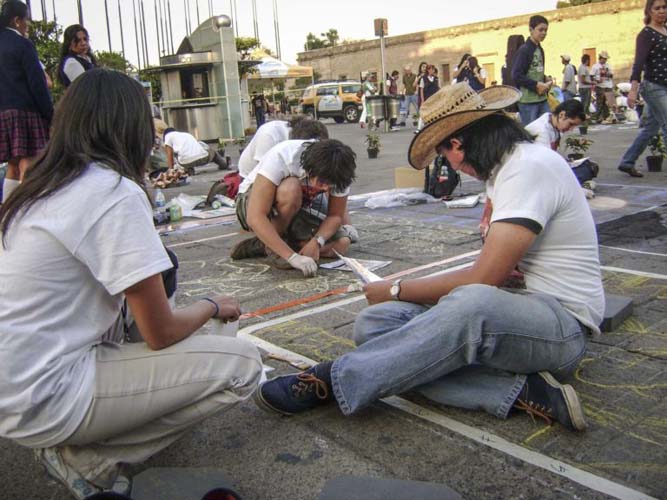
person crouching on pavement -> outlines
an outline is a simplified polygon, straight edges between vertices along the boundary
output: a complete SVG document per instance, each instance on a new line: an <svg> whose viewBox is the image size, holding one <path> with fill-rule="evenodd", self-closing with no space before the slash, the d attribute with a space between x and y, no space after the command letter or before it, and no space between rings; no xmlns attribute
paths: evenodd
<svg viewBox="0 0 667 500"><path fill-rule="evenodd" d="M60 100L54 116L53 134L42 157L27 171L24 181L0 210L0 303L0 363L4 372L0 380L0 436L32 449L49 473L80 499L127 481L117 481L121 463L139 463L171 444L190 428L221 411L251 396L263 372L259 351L249 342L235 338L195 334L211 318L234 321L240 316L240 305L234 297L214 296L175 310L170 307L161 273L173 265L153 225L150 201L143 180L153 142L153 125L150 107L141 84L122 73L105 69L91 69L77 78ZM134 343L125 342L126 320L130 311L143 341Z"/></svg>
<svg viewBox="0 0 667 500"><path fill-rule="evenodd" d="M358 241L357 230L350 224L347 209L347 200L351 183L355 178L356 156L350 147L335 139L317 140L288 140L274 146L262 159L240 186L236 201L236 215L243 229L254 232L256 236L240 242L231 250L231 258L235 260L269 255L270 265L282 269L299 269L307 278L316 275L319 257L336 257L335 251L346 255L351 243Z"/></svg>
<svg viewBox="0 0 667 500"><path fill-rule="evenodd" d="M572 374L585 353L588 333L598 333L605 306L595 225L585 198L563 157L533 142L529 134L502 110L519 100L520 92L512 87L496 86L479 95L464 82L442 88L421 107L426 127L414 138L409 151L409 163L418 170L426 167L438 153L446 157L453 168L485 181L495 203L491 227L477 261L470 268L428 277L369 283L364 289L370 306L361 312L355 322L353 335L358 348L332 361L321 363L301 373L279 377L259 385L254 399L260 406L284 414L296 414L334 401L345 415L352 414L381 398L414 390L441 404L487 412L503 419L518 410L550 423L556 421L572 430L585 430L586 424L581 404L573 387L558 381ZM525 274L526 290L515 293L499 288L516 266Z"/></svg>
<svg viewBox="0 0 667 500"><path fill-rule="evenodd" d="M216 151L214 147L198 140L189 133L177 131L170 127L165 130L163 136L163 143L166 155L168 169L173 169L177 164L185 170L188 174L195 175L195 167L205 165L212 162L218 165L219 170L223 170L228 168L228 166L220 154Z"/></svg>

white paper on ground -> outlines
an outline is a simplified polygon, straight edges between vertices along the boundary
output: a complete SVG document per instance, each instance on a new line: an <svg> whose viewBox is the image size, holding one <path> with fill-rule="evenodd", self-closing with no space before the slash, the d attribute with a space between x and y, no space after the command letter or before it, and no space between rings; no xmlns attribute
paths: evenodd
<svg viewBox="0 0 667 500"><path fill-rule="evenodd" d="M196 218L203 219L207 219L224 216L235 214L235 209L227 207L222 207L218 209L206 210L190 210L189 216Z"/></svg>
<svg viewBox="0 0 667 500"><path fill-rule="evenodd" d="M479 193L474 195L466 196L464 197L448 201L443 200L444 205L448 208L473 208L478 204L480 197Z"/></svg>
<svg viewBox="0 0 667 500"><path fill-rule="evenodd" d="M382 278L378 276L366 268L362 265L356 260L352 258L343 256L336 252L337 256L346 263L353 273L361 282L365 284L378 281L382 281Z"/></svg>
<svg viewBox="0 0 667 500"><path fill-rule="evenodd" d="M366 260L360 259L356 259L357 262L371 272L385 267L391 264L392 261ZM347 266L346 262L342 259L331 262L320 264L320 268L332 270L336 270L348 272L352 272L353 270Z"/></svg>

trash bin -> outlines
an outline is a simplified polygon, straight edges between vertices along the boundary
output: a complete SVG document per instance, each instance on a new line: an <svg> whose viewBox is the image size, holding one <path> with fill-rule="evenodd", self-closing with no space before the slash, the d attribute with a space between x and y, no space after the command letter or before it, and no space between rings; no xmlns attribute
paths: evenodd
<svg viewBox="0 0 667 500"><path fill-rule="evenodd" d="M385 96L386 107L386 111L385 118L388 119L398 119L400 115L400 98L397 96L390 95L392 96Z"/></svg>
<svg viewBox="0 0 667 500"><path fill-rule="evenodd" d="M381 120L385 118L384 111L384 96L366 96L366 102L368 107L367 111L370 119L374 121Z"/></svg>

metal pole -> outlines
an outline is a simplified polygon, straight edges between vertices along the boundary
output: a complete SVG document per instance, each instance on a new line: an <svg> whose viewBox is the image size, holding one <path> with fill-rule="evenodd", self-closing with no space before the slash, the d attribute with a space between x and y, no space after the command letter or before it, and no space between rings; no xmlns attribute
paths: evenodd
<svg viewBox="0 0 667 500"><path fill-rule="evenodd" d="M383 101L384 107L384 126L385 132L389 132L389 120L387 119L388 113L388 102L385 96L385 91L384 87L386 74L385 68L384 47L384 36L380 36L381 62L382 79L380 85L381 93Z"/></svg>
<svg viewBox="0 0 667 500"><path fill-rule="evenodd" d="M162 41L163 55L168 51L169 39L169 35L167 25L167 19L166 0L161 0L159 4L160 6L159 17L160 15L160 30L162 37Z"/></svg>
<svg viewBox="0 0 667 500"><path fill-rule="evenodd" d="M47 17L47 13L46 9L45 0L41 0L42 19L42 20L46 22L48 20Z"/></svg>
<svg viewBox="0 0 667 500"><path fill-rule="evenodd" d="M173 38L173 33L172 20L171 13L170 0L167 0L168 20L169 24L169 28L168 33L169 33L170 43L171 52L173 55L174 51Z"/></svg>
<svg viewBox="0 0 667 500"><path fill-rule="evenodd" d="M234 11L234 15L233 20L235 28L235 35L238 39L239 36L238 27L237 16L238 18L238 13L236 1L237 0L233 0Z"/></svg>
<svg viewBox="0 0 667 500"><path fill-rule="evenodd" d="M142 36L144 55L145 66L150 66L150 62L148 50L147 39L147 34L145 16L145 12L143 0L139 0L140 12L141 16Z"/></svg>
<svg viewBox="0 0 667 500"><path fill-rule="evenodd" d="M57 22L57 16L56 11L55 0L52 0L53 17L53 21L56 22ZM28 4L29 6L29 3Z"/></svg>
<svg viewBox="0 0 667 500"><path fill-rule="evenodd" d="M135 36L135 40L137 56L137 67L140 71L141 69L141 59L139 45L139 37L137 28L136 9L136 4L135 0L133 0L133 16Z"/></svg>
<svg viewBox="0 0 667 500"><path fill-rule="evenodd" d="M78 19L80 25L84 25L83 15L82 8L81 0L77 0Z"/></svg>
<svg viewBox="0 0 667 500"><path fill-rule="evenodd" d="M199 6L199 0L196 0L196 9L197 21L197 25L198 27L201 23L200 19Z"/></svg>
<svg viewBox="0 0 667 500"><path fill-rule="evenodd" d="M125 56L124 35L123 28L123 24L121 15L120 0L117 0L118 16L120 30L121 42L121 49L123 56L124 58Z"/></svg>
<svg viewBox="0 0 667 500"><path fill-rule="evenodd" d="M155 0L154 3L155 27L156 25L156 35L158 51L158 62L161 55L165 55L164 54L161 49L160 36L160 25L158 22L158 4L159 0Z"/></svg>
<svg viewBox="0 0 667 500"><path fill-rule="evenodd" d="M108 3L107 0L104 0L104 5L106 22L107 34L109 51L112 52L112 46L110 30L109 21L108 7Z"/></svg>
<svg viewBox="0 0 667 500"><path fill-rule="evenodd" d="M190 20L188 7L187 2L187 0L184 0L185 17L186 27L186 34L189 36L191 32Z"/></svg>
<svg viewBox="0 0 667 500"><path fill-rule="evenodd" d="M276 51L278 59L281 59L281 50L280 41L279 24L278 15L277 0L273 0L273 6L274 26L274 30L276 42Z"/></svg>
<svg viewBox="0 0 667 500"><path fill-rule="evenodd" d="M228 138L233 139L233 136L231 120L231 115L229 99L229 88L226 69L225 64L224 45L223 34L222 30L225 28L219 27L220 48L221 52L221 63L222 67L223 77L225 92L225 99L227 116L228 130Z"/></svg>
<svg viewBox="0 0 667 500"><path fill-rule="evenodd" d="M257 20L257 9L256 0L252 0L252 11L253 21L254 35L256 40L259 41L258 25Z"/></svg>

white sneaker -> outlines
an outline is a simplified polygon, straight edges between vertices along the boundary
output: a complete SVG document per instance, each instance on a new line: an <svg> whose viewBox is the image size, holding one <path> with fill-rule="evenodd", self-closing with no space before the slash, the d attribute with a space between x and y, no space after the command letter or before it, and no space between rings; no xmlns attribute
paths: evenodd
<svg viewBox="0 0 667 500"><path fill-rule="evenodd" d="M89 496L103 491L85 479L75 470L66 464L61 455L56 448L42 448L34 450L36 458L44 465L49 475L61 482L72 494L76 498L82 500Z"/></svg>

